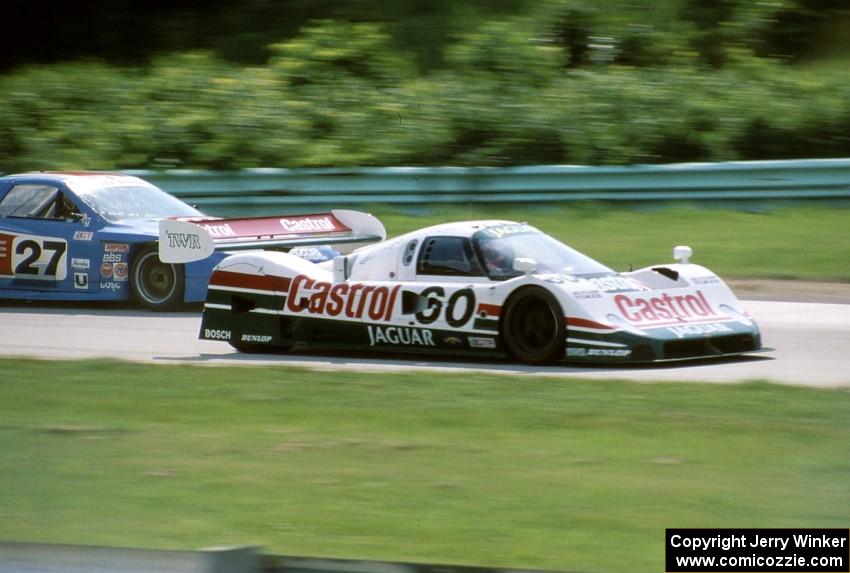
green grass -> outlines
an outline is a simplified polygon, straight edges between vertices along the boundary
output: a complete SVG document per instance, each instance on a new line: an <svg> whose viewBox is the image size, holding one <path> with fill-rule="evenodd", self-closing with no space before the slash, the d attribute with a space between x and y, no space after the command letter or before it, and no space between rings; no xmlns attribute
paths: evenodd
<svg viewBox="0 0 850 573"><path fill-rule="evenodd" d="M693 262L705 265L725 278L778 278L850 282L850 209L822 206L784 207L751 212L713 208L673 207L648 211L589 204L574 206L551 205L539 206L460 206L408 213L383 207L374 209L392 236L427 225L454 220L496 218L527 221L575 248L620 271L672 260L672 246L688 243L694 250Z"/></svg>
<svg viewBox="0 0 850 573"><path fill-rule="evenodd" d="M850 392L802 389L772 385L645 384L574 379L534 379L473 374L342 374L267 367L243 368L138 365L109 362L45 362L0 359L0 539L163 548L193 548L221 544L260 544L269 553L595 571L662 571L664 527L846 527L850 517Z"/></svg>

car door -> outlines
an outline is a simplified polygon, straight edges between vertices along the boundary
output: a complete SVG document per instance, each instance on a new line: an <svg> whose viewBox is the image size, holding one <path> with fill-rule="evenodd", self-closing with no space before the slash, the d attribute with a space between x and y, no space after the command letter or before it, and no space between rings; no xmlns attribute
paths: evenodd
<svg viewBox="0 0 850 573"><path fill-rule="evenodd" d="M55 298L50 294L74 292L80 294L96 291L97 286L95 249L93 220L86 208L60 182L47 180L42 181L22 180L13 183L0 201L0 287L42 294L46 298Z"/></svg>
<svg viewBox="0 0 850 573"><path fill-rule="evenodd" d="M424 238L415 261L416 281L409 285L414 287L422 299L417 304L417 311L413 317L418 325L449 330L464 329L471 325L476 307L476 286L481 287L486 278L478 260L473 252L470 240L465 237L441 236L433 236ZM411 265L414 257L415 245L405 255L404 262Z"/></svg>

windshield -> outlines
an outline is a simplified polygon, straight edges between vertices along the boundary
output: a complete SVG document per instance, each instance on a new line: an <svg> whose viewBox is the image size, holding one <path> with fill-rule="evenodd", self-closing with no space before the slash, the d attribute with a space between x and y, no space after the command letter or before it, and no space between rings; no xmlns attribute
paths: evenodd
<svg viewBox="0 0 850 573"><path fill-rule="evenodd" d="M82 200L101 216L111 222L139 219L160 219L170 217L202 217L202 213L156 187L140 185L104 187L90 190L80 193Z"/></svg>
<svg viewBox="0 0 850 573"><path fill-rule="evenodd" d="M613 273L611 269L530 226L523 224L510 224L484 229L473 235L473 242L490 278L494 280L502 280L523 274L513 269L514 260L518 258L528 258L537 262L538 272L558 274L580 275L598 273Z"/></svg>

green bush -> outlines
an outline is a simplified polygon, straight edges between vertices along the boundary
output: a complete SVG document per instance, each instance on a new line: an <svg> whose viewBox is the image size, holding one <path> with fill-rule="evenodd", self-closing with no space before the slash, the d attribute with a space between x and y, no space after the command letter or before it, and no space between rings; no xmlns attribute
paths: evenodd
<svg viewBox="0 0 850 573"><path fill-rule="evenodd" d="M308 23L297 37L270 46L266 65L246 67L229 63L207 52L163 56L142 67L129 68L90 61L25 68L0 76L0 170L73 169L297 167L375 165L507 165L548 163L613 164L847 156L850 152L850 74L837 69L826 75L755 56L745 42L722 42L722 65L708 66L705 55L691 49L685 25L679 21L677 33L660 28L636 29L626 19L605 19L603 28L613 33L584 55L573 53L587 27L600 26L598 13L578 12L560 3L546 3L535 13L488 21L456 37L445 52L445 66L425 73L418 68L415 55L399 51L392 37L378 24L325 20ZM571 40L564 35L564 25L574 32Z"/></svg>

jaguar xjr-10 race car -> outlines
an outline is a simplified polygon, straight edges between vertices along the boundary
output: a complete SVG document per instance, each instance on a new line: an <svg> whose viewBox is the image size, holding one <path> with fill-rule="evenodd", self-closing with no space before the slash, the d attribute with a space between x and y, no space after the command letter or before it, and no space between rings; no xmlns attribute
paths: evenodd
<svg viewBox="0 0 850 573"><path fill-rule="evenodd" d="M535 364L559 361L636 363L742 354L761 350L760 331L727 285L709 269L688 262L690 248L676 247L680 263L659 265L620 274L525 223L495 220L461 222L433 226L361 248L318 265L284 252L245 252L224 258L211 274L200 334L201 339L222 340L243 351L286 350L294 346L304 346L488 355L507 354L522 362Z"/></svg>

